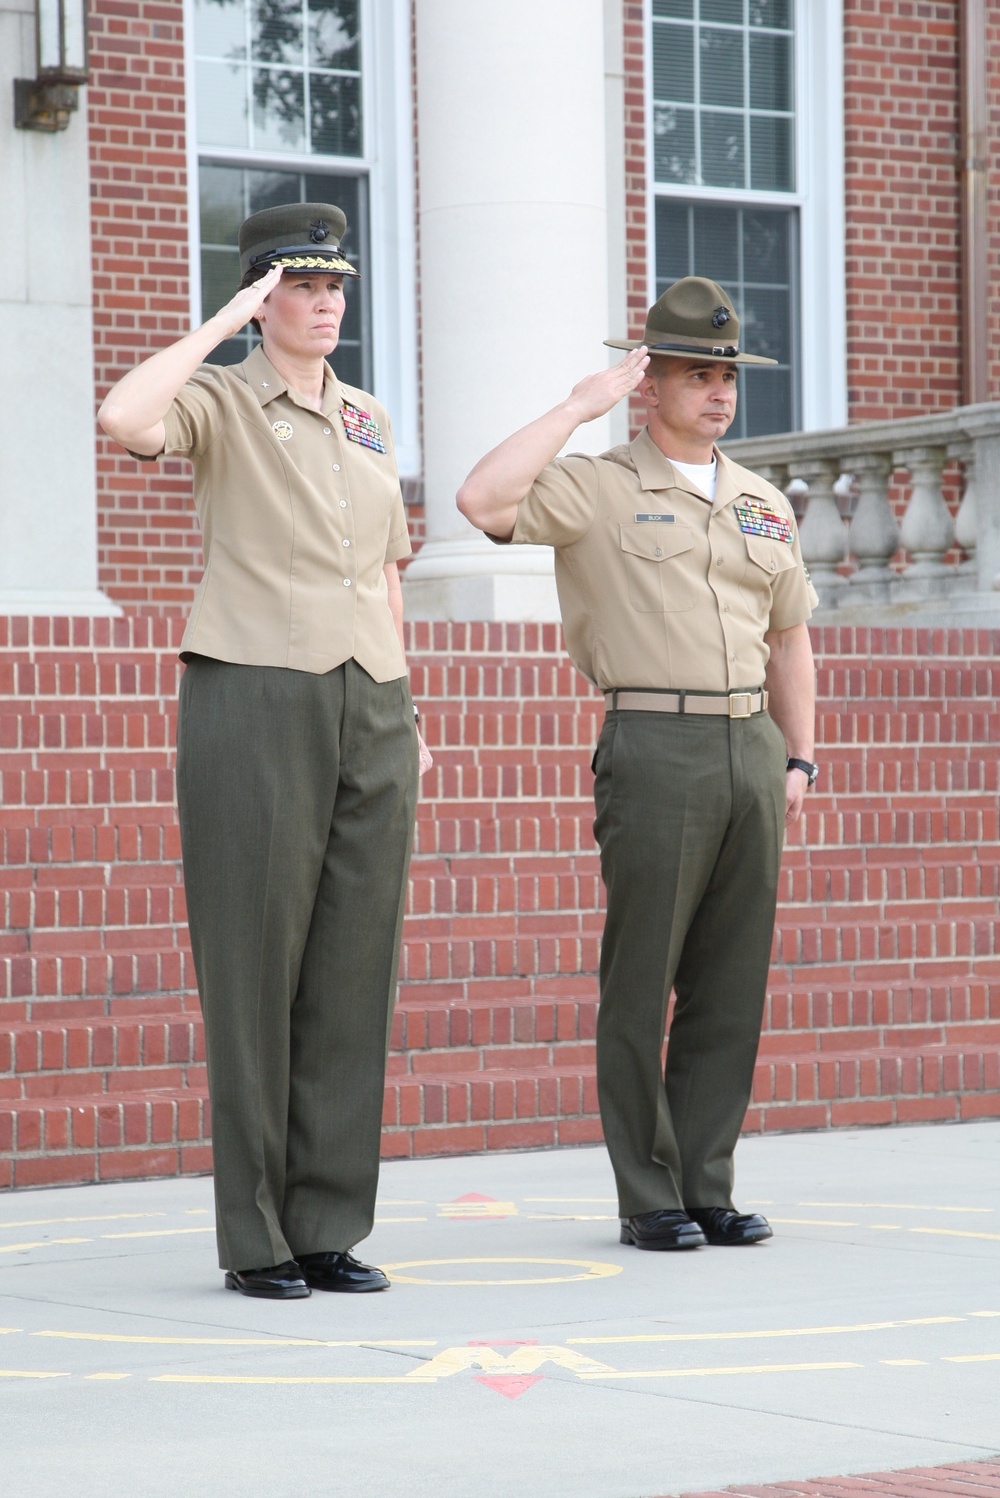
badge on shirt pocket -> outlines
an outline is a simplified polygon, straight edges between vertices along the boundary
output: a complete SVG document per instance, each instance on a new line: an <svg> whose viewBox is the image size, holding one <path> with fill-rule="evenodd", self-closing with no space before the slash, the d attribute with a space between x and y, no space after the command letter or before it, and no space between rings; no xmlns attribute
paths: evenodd
<svg viewBox="0 0 1000 1498"><path fill-rule="evenodd" d="M784 542L791 546L793 542L793 532L791 522L779 514L764 501L747 497L733 506L741 531L745 534L765 537L769 539Z"/></svg>
<svg viewBox="0 0 1000 1498"><path fill-rule="evenodd" d="M341 413L347 439L380 453L385 453L386 449L378 423L369 413L345 401Z"/></svg>
<svg viewBox="0 0 1000 1498"><path fill-rule="evenodd" d="M276 421L272 425L272 430L274 434L280 441L285 442L289 441L293 435L293 428L291 423L286 420L281 419Z"/></svg>

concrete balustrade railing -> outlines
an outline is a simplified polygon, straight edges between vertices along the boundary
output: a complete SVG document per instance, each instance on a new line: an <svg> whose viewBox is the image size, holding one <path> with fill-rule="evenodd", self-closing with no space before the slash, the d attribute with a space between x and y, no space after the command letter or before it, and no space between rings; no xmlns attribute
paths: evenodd
<svg viewBox="0 0 1000 1498"><path fill-rule="evenodd" d="M1000 608L1000 403L988 403L928 415L817 432L779 434L725 443L725 452L790 495L799 515L802 550L824 609L903 604L917 610L997 613ZM961 500L954 515L942 491L943 471L957 468ZM902 520L898 520L889 496L894 477L906 482Z"/></svg>

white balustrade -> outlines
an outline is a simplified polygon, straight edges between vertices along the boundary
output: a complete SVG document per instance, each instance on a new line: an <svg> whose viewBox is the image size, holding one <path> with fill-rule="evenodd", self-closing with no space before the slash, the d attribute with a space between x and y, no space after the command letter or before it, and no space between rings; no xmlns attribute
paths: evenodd
<svg viewBox="0 0 1000 1498"><path fill-rule="evenodd" d="M945 618L957 609L965 618L976 611L991 624L1000 622L1000 403L989 403L900 420L868 423L836 430L759 437L724 444L727 453L789 494L809 485L803 510L801 492L796 499L802 550L824 609L902 607L907 617L922 613ZM945 468L960 463L962 480L960 504L950 507L941 483ZM894 474L906 475L901 521L894 512L890 486ZM952 559L956 543L962 554Z"/></svg>

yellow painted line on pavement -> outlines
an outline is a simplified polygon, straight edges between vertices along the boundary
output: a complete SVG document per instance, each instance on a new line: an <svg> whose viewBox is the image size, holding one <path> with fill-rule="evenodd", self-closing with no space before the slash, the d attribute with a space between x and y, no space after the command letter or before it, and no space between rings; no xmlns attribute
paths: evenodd
<svg viewBox="0 0 1000 1498"><path fill-rule="evenodd" d="M10 1253L54 1246L59 1245L89 1243L95 1241L91 1238L81 1237L70 1237L66 1238L57 1238L0 1246L0 1253Z"/></svg>
<svg viewBox="0 0 1000 1498"><path fill-rule="evenodd" d="M970 1316L986 1318L1000 1317L1000 1310L979 1310L968 1313Z"/></svg>
<svg viewBox="0 0 1000 1498"><path fill-rule="evenodd" d="M623 1266L599 1261L527 1257L469 1257L407 1261L383 1266L384 1271L398 1283L445 1287L462 1286L483 1287L487 1286L530 1285L575 1282L611 1277L621 1273ZM501 1279L442 1279L434 1277L406 1275L398 1272L405 1269L455 1266L467 1264L496 1265L560 1265L583 1269L583 1273L555 1276L505 1278Z"/></svg>
<svg viewBox="0 0 1000 1498"><path fill-rule="evenodd" d="M933 1235L952 1236L984 1240L1000 1241L1000 1233L979 1232L968 1230L963 1230L927 1227L913 1227L905 1229L907 1232Z"/></svg>
<svg viewBox="0 0 1000 1498"><path fill-rule="evenodd" d="M162 1218L166 1216L166 1212L147 1212L145 1213L125 1213L84 1216L57 1217L0 1222L0 1229L6 1229L87 1222L102 1222L116 1220L130 1220L154 1218Z"/></svg>
<svg viewBox="0 0 1000 1498"><path fill-rule="evenodd" d="M0 1335L9 1334L14 1334L22 1332L25 1329L19 1328L0 1327Z"/></svg>
<svg viewBox="0 0 1000 1498"><path fill-rule="evenodd" d="M723 1340L790 1337L864 1332L909 1327L959 1323L967 1319L961 1316L943 1316L938 1317L813 1327L717 1332L639 1334L628 1336L575 1337L567 1338L567 1344L626 1343Z"/></svg>
<svg viewBox="0 0 1000 1498"><path fill-rule="evenodd" d="M354 1384L412 1384L420 1382L435 1383L437 1379L429 1378L424 1380L410 1375L382 1376L304 1376L164 1374L149 1378L149 1382L171 1382L195 1384L240 1384L292 1385L315 1384L327 1385Z"/></svg>
<svg viewBox="0 0 1000 1498"><path fill-rule="evenodd" d="M100 1234L101 1239L111 1240L130 1239L210 1233L215 1231L214 1226L207 1225L203 1226L169 1229L143 1230Z"/></svg>
<svg viewBox="0 0 1000 1498"><path fill-rule="evenodd" d="M526 1220L549 1221L617 1221L618 1217L605 1214L578 1214L533 1213L524 1215Z"/></svg>
<svg viewBox="0 0 1000 1498"><path fill-rule="evenodd" d="M436 1339L376 1339L330 1340L305 1338L197 1337L126 1334L112 1334L51 1330L30 1332L32 1336L71 1340L136 1344L252 1346L295 1347L429 1347L437 1345Z"/></svg>
<svg viewBox="0 0 1000 1498"><path fill-rule="evenodd" d="M860 1223L852 1221L835 1220L787 1218L772 1217L768 1219L772 1224L789 1225L798 1225L852 1228L861 1227Z"/></svg>
<svg viewBox="0 0 1000 1498"><path fill-rule="evenodd" d="M871 1231L917 1233L931 1235L953 1236L994 1241L1000 1241L1000 1233L926 1226L912 1226L896 1223L874 1223L864 1224L855 1221L839 1220L772 1217L768 1218L772 1224L783 1225L796 1225L844 1228L857 1228L866 1227Z"/></svg>
<svg viewBox="0 0 1000 1498"><path fill-rule="evenodd" d="M90 1374L84 1376L87 1380L96 1381L114 1381L126 1379L132 1376L128 1373L120 1372L99 1372Z"/></svg>
<svg viewBox="0 0 1000 1498"><path fill-rule="evenodd" d="M963 1363L1000 1361L1000 1352L995 1352L991 1353L956 1355L946 1356L942 1358L943 1361Z"/></svg>
<svg viewBox="0 0 1000 1498"><path fill-rule="evenodd" d="M909 1359L881 1359L880 1362L887 1366L899 1367L914 1366L928 1366L927 1360Z"/></svg>
<svg viewBox="0 0 1000 1498"><path fill-rule="evenodd" d="M612 1371L597 1373L580 1372L577 1376L586 1379L681 1378L708 1376L728 1376L732 1375L845 1370L861 1369L865 1365L855 1362L826 1362L777 1365L748 1365L631 1371Z"/></svg>
<svg viewBox="0 0 1000 1498"><path fill-rule="evenodd" d="M832 1201L802 1201L795 1205L802 1207L876 1208L882 1210L897 1210L931 1212L978 1213L992 1213L995 1209L987 1207L961 1206L946 1206L923 1204L878 1202Z"/></svg>
<svg viewBox="0 0 1000 1498"><path fill-rule="evenodd" d="M0 1369L0 1378L48 1379L71 1377L70 1372L55 1372Z"/></svg>

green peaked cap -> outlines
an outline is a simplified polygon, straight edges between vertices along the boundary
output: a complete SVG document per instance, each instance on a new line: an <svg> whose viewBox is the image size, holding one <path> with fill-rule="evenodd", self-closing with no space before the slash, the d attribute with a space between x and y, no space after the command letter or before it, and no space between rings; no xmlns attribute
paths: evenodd
<svg viewBox="0 0 1000 1498"><path fill-rule="evenodd" d="M340 208L330 204L297 202L272 207L253 214L242 223L239 230L240 271L243 277L251 268L281 264L289 269L328 272L356 277L361 274L342 254L339 247L347 227L346 215Z"/></svg>

